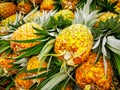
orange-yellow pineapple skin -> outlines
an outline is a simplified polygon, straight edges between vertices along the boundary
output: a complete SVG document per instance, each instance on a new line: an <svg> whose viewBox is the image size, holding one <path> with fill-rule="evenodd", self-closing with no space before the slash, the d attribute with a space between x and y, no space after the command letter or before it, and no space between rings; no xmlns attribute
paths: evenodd
<svg viewBox="0 0 120 90"><path fill-rule="evenodd" d="M29 59L27 66L27 70L31 70L36 68L40 68L40 64L42 65L42 69L44 67L47 67L47 63L45 62L42 63L40 60L39 62L37 56L33 56L33 57Z"/></svg>
<svg viewBox="0 0 120 90"><path fill-rule="evenodd" d="M15 85L18 89L19 90L23 89L24 90L29 90L29 89L32 85L34 82L31 80L23 80L23 78L25 78L29 76L29 74L23 72L23 73L18 74L15 79Z"/></svg>
<svg viewBox="0 0 120 90"><path fill-rule="evenodd" d="M76 70L75 75L75 79L77 83L81 88L85 88L86 85L91 85L91 87L94 86L96 86L96 89L94 90L110 90L110 85L111 87L113 73L112 68L109 61L107 61L107 76L105 76L104 66L103 59L101 56L99 60L95 65L94 63L97 56L97 54L93 53L91 53L89 57L88 57L86 62L82 63L83 64L79 66Z"/></svg>
<svg viewBox="0 0 120 90"><path fill-rule="evenodd" d="M56 19L60 16L61 16L65 19L72 21L74 18L74 13L70 10L66 9L68 10L61 10L57 12L54 16Z"/></svg>
<svg viewBox="0 0 120 90"><path fill-rule="evenodd" d="M4 56L4 52L0 57L0 65L7 73L11 74L15 74L16 72L16 70L14 69L10 70L11 67L12 69L13 65L12 63L16 61L12 59L10 59L8 58L12 58L18 55L14 54L9 54L6 56Z"/></svg>
<svg viewBox="0 0 120 90"><path fill-rule="evenodd" d="M112 17L116 17L117 15L117 14L110 12L106 12L104 13L99 17L99 21L101 21L105 22L106 20L111 18Z"/></svg>
<svg viewBox="0 0 120 90"><path fill-rule="evenodd" d="M110 12L106 12L101 15L100 16L98 19L98 20L95 25L96 28L98 26L100 21L104 22L112 17L116 18L115 17L117 16L117 14Z"/></svg>
<svg viewBox="0 0 120 90"><path fill-rule="evenodd" d="M36 32L33 28L33 26L40 29L42 28L37 24L33 22L29 23L27 23L21 26L15 31L11 37L11 40L27 40L39 38L41 37L37 35L34 33ZM26 49L28 48L36 45L40 43L39 42L29 43L20 43L12 41L10 42L11 46L11 47L14 51L15 52L19 50Z"/></svg>
<svg viewBox="0 0 120 90"><path fill-rule="evenodd" d="M9 33L9 29L8 24L13 24L16 18L16 14L12 15L4 19L0 22L0 34L8 34Z"/></svg>
<svg viewBox="0 0 120 90"><path fill-rule="evenodd" d="M56 38L55 44L54 46L54 50L56 54L61 55L60 58L61 59L66 61L68 65L76 66L77 65L81 63L87 58L92 47L93 41L93 37L90 30L85 26L81 24L74 24L64 29L60 32Z"/></svg>
<svg viewBox="0 0 120 90"><path fill-rule="evenodd" d="M32 5L30 3L20 2L19 2L17 6L17 10L21 12L22 14L26 14L30 12L32 9Z"/></svg>
<svg viewBox="0 0 120 90"><path fill-rule="evenodd" d="M56 3L55 2L54 0L43 0L43 1L40 6L40 10L43 11L44 10L49 11L53 9L54 9L54 5L52 5Z"/></svg>
<svg viewBox="0 0 120 90"><path fill-rule="evenodd" d="M62 6L64 9L68 9L73 10L75 9L75 6L78 2L78 0L62 0Z"/></svg>
<svg viewBox="0 0 120 90"><path fill-rule="evenodd" d="M38 68L46 68L47 66L47 62L38 61L38 60L37 56L33 56L33 57L29 59L27 66L27 70L30 70ZM38 82L40 83L41 82L46 78L38 78L37 81ZM37 73L33 73L29 74L32 76L33 75L37 75L35 74L40 73L42 72L38 72Z"/></svg>
<svg viewBox="0 0 120 90"><path fill-rule="evenodd" d="M16 5L14 3L10 2L3 2L5 3L0 3L0 17L6 18L16 13L17 9Z"/></svg>

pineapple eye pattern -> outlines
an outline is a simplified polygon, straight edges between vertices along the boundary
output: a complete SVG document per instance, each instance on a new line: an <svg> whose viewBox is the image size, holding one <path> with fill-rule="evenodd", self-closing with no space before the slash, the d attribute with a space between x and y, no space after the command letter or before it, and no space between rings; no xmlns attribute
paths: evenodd
<svg viewBox="0 0 120 90"><path fill-rule="evenodd" d="M120 88L120 0L0 0L0 89L7 90L119 90Z"/></svg>

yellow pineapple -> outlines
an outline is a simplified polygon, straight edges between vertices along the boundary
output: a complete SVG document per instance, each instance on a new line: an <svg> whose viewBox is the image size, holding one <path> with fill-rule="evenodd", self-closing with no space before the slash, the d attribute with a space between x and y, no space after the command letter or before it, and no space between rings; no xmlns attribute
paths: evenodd
<svg viewBox="0 0 120 90"><path fill-rule="evenodd" d="M37 56L33 56L33 57L29 59L29 61L27 65L27 70L30 70L38 68L46 68L47 67L47 63L46 62L38 61L38 60ZM38 83L42 82L45 78L41 78L37 79L37 81ZM36 75L38 73L31 73L31 75ZM40 73L42 72L37 72Z"/></svg>
<svg viewBox="0 0 120 90"><path fill-rule="evenodd" d="M35 27L41 29L42 29L39 25L33 22L29 23L24 24L17 29L13 34L11 37L11 40L27 40L39 38L41 36L36 35L35 33L36 31L32 28ZM20 50L29 48L38 44L39 44L39 42L31 43L20 43L12 41L11 41L10 45L11 43L11 47L14 51L15 52Z"/></svg>
<svg viewBox="0 0 120 90"><path fill-rule="evenodd" d="M61 10L57 12L54 16L56 18L58 18L60 15L63 16L64 19L73 20L74 18L74 13L72 11L68 10Z"/></svg>
<svg viewBox="0 0 120 90"><path fill-rule="evenodd" d="M81 63L87 58L92 47L93 41L93 37L90 30L85 26L81 24L74 24L64 29L60 32L56 38L55 45L54 44L54 49L56 54L61 55L60 57L61 59L66 61L68 65L72 65L73 66L77 65Z"/></svg>
<svg viewBox="0 0 120 90"><path fill-rule="evenodd" d="M30 58L27 65L27 70L32 70L32 69L40 68L40 63L42 65L42 67L46 67L47 66L47 63L46 62L43 63L41 61L38 61L38 59L37 56L33 56L32 58ZM42 63L42 64L41 63Z"/></svg>
<svg viewBox="0 0 120 90"><path fill-rule="evenodd" d="M112 17L116 17L118 15L111 12L106 12L102 14L99 18L99 20L105 22L106 20L111 18Z"/></svg>
<svg viewBox="0 0 120 90"><path fill-rule="evenodd" d="M6 18L14 14L15 14L17 9L15 4L11 2L2 2L4 3L0 3L0 17L5 18Z"/></svg>
<svg viewBox="0 0 120 90"><path fill-rule="evenodd" d="M105 22L106 20L111 18L111 17L115 18L117 15L117 14L110 12L106 12L102 14L101 14L98 19L98 20L95 25L96 26L98 26L99 22L101 21Z"/></svg>
<svg viewBox="0 0 120 90"><path fill-rule="evenodd" d="M43 11L44 10L49 11L54 9L54 7L55 1L53 0L43 0L43 1L40 6L40 10Z"/></svg>
<svg viewBox="0 0 120 90"><path fill-rule="evenodd" d="M18 55L14 54L10 54L6 56L4 56L4 52L0 57L0 66L3 71L4 71L4 74L15 74L16 72L16 70L14 69L9 69L13 67L13 64L12 63L16 61L12 59L8 59L16 56Z"/></svg>
<svg viewBox="0 0 120 90"><path fill-rule="evenodd" d="M14 15L12 15L8 17L7 18L2 20L0 23L0 34L7 34L9 30L8 24L13 24L16 18L16 17L15 13Z"/></svg>
<svg viewBox="0 0 120 90"><path fill-rule="evenodd" d="M90 85L90 88L94 88L96 90L110 90L110 88L112 81L113 71L112 73L112 68L109 61L107 59L107 75L105 75L104 66L103 58L101 57L100 57L98 62L95 64L94 63L97 56L97 54L93 53L91 53L89 57L88 57L86 62L82 63L82 65L78 66L77 70L76 68L75 79L77 83L82 89L85 88L89 87Z"/></svg>

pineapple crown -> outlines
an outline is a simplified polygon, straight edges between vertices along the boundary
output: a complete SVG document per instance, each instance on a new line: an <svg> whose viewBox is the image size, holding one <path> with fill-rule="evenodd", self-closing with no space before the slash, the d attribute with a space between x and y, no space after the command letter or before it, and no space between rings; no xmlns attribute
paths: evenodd
<svg viewBox="0 0 120 90"><path fill-rule="evenodd" d="M92 0L87 0L87 2L84 6L84 7L79 10L77 8L77 11L75 13L75 17L73 21L73 24L77 24L80 23L86 25L88 27L90 27L94 25L97 20L98 15L99 17L98 10L92 11L90 11L90 5L92 2Z"/></svg>

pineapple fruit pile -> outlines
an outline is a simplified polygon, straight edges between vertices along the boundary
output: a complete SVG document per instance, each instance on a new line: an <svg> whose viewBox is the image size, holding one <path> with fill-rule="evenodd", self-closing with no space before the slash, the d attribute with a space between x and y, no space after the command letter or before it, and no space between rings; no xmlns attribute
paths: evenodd
<svg viewBox="0 0 120 90"><path fill-rule="evenodd" d="M120 90L120 0L0 0L0 90Z"/></svg>

